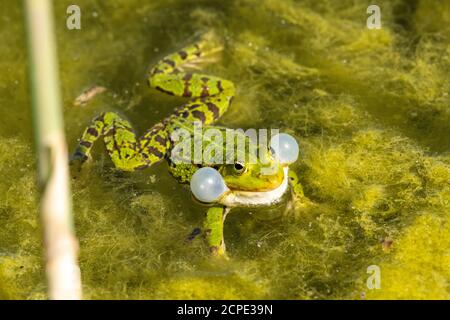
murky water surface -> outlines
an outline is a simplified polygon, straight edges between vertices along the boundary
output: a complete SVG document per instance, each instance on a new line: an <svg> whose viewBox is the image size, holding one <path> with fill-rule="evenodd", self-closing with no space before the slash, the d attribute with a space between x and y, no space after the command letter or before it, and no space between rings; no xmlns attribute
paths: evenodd
<svg viewBox="0 0 450 320"><path fill-rule="evenodd" d="M70 150L90 120L104 110L120 112L140 134L184 101L147 88L145 72L163 56L189 43L196 34L212 29L227 41L222 61L206 67L207 72L233 80L238 88L235 101L219 124L234 128L278 128L295 136L301 144L302 158L292 167L298 174L308 201L269 209L237 209L228 216L225 229L230 262L213 262L201 237L188 245L183 240L195 228L202 224L205 208L193 202L187 188L177 183L169 174L165 163L137 173L116 172L100 143L94 150L94 159L72 183L76 229L80 244L80 261L85 298L130 298L134 299L173 298L250 298L303 299L450 298L449 148L450 144L450 1L378 1L382 11L382 29L366 29L367 1L325 1L257 0L211 1L157 0L76 1L82 11L82 30L66 29L66 9L73 1L57 0L55 11L66 132ZM19 0L1 0L0 11L0 298L46 299L35 181L35 172L23 18ZM73 100L85 89L95 84L108 89L84 106L74 106ZM368 266L380 265L382 289L370 291L366 285Z"/></svg>

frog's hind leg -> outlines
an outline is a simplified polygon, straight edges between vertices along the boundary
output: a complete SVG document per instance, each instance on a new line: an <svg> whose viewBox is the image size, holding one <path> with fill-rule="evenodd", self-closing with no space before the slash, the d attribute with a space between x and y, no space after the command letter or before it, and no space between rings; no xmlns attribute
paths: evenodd
<svg viewBox="0 0 450 320"><path fill-rule="evenodd" d="M187 72L181 72L181 67L194 63L200 59L204 54L203 50L206 49L212 52L217 49L203 38L199 43L187 47L176 53L169 55L158 63L152 70L150 74L149 81L150 86L165 93L182 97L191 98L191 101L177 109L172 118L183 118L189 121L200 121L206 124L210 124L217 120L227 110L231 103L235 93L235 89L234 85L231 81L217 77L204 74Z"/></svg>
<svg viewBox="0 0 450 320"><path fill-rule="evenodd" d="M170 140L168 139L168 135L165 129L165 125L161 122L156 124L141 137L138 142L139 146L140 154L152 164L161 161L165 157L170 145Z"/></svg>
<svg viewBox="0 0 450 320"><path fill-rule="evenodd" d="M216 96L228 97L230 99L234 96L235 92L234 84L230 81L222 78L199 73L185 72L181 72L179 68L185 64L196 60L200 54L200 45L193 45L184 49L161 60L151 72L149 78L149 85L154 88L162 92L172 95L194 99L205 98Z"/></svg>
<svg viewBox="0 0 450 320"><path fill-rule="evenodd" d="M98 138L102 137L109 155L116 168L125 171L132 171L146 168L164 158L165 153L160 152L151 154L142 151L141 143L137 138L129 122L123 119L115 113L111 112L106 112L94 119L91 125L86 128L81 138L78 146L72 157L72 161L79 161L83 163L90 157L90 153L94 143Z"/></svg>

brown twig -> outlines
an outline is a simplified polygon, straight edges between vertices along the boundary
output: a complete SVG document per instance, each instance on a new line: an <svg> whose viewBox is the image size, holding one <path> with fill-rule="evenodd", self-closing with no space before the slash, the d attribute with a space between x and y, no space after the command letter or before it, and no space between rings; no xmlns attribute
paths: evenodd
<svg viewBox="0 0 450 320"><path fill-rule="evenodd" d="M38 158L39 184L41 188L41 216L44 232L44 240L46 263L46 271L49 289L49 298L54 299L81 299L81 290L80 271L77 264L78 243L74 235L71 210L71 199L70 195L67 148L64 135L60 95L58 85L57 59L53 25L52 9L50 0L24 0L26 14L32 96L32 101L35 141Z"/></svg>

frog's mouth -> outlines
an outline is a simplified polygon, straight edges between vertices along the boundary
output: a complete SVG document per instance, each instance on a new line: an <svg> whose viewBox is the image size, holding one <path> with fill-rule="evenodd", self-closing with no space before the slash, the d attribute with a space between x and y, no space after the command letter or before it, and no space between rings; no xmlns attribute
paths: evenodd
<svg viewBox="0 0 450 320"><path fill-rule="evenodd" d="M277 187L271 190L265 191L248 191L230 190L223 195L218 201L221 204L229 207L242 206L252 206L269 205L274 204L281 201L283 195L286 191L288 187L288 172L289 168L287 166L283 168L284 175L281 184Z"/></svg>

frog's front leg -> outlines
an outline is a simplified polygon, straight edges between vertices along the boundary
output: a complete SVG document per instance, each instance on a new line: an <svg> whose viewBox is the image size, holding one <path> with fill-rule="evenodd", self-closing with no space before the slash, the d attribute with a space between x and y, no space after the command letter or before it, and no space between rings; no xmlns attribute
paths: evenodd
<svg viewBox="0 0 450 320"><path fill-rule="evenodd" d="M291 192L291 198L288 203L284 211L284 214L287 215L291 213L297 214L297 212L301 212L310 207L314 205L313 202L304 195L303 187L297 175L294 170L289 170L288 177L289 175L289 181Z"/></svg>
<svg viewBox="0 0 450 320"><path fill-rule="evenodd" d="M210 250L213 255L216 256L227 258L225 245L223 233L225 219L230 209L226 207L221 206L219 207L213 207L209 208L207 212L206 217L204 224L204 233Z"/></svg>
<svg viewBox="0 0 450 320"><path fill-rule="evenodd" d="M291 170L290 169L288 173L289 181L289 182L294 199L295 198L299 199L304 198L304 195L303 188L298 177L298 176L295 171Z"/></svg>
<svg viewBox="0 0 450 320"><path fill-rule="evenodd" d="M168 140L162 123L157 124L151 129L141 138L137 139L135 134L129 122L121 118L118 114L111 112L105 112L94 119L92 123L86 128L72 157L72 162L79 162L83 163L89 159L91 150L95 141L100 138L103 138L108 153L116 168L125 171L132 171L146 168L164 158L167 148Z"/></svg>

